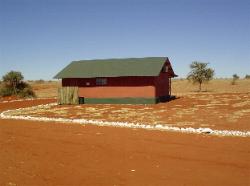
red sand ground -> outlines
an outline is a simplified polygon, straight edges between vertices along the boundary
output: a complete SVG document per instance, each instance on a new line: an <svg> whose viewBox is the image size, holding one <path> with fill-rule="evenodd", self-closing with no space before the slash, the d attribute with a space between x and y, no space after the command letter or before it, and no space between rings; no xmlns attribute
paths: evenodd
<svg viewBox="0 0 250 186"><path fill-rule="evenodd" d="M8 101L22 99L17 97L18 96L7 96L5 97L0 97L0 103L4 101Z"/></svg>
<svg viewBox="0 0 250 186"><path fill-rule="evenodd" d="M199 135L141 130L135 130L123 128L103 127L71 124L49 123L27 121L7 120L0 120L0 185L74 185L173 185L250 185L250 138L234 137L220 137L205 135ZM38 100L10 103L0 103L0 111L8 109L16 108L50 102L53 100Z"/></svg>

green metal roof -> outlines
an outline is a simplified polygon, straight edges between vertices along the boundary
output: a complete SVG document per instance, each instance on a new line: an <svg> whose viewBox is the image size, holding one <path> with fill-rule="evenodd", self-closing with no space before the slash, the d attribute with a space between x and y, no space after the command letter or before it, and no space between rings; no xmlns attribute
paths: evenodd
<svg viewBox="0 0 250 186"><path fill-rule="evenodd" d="M73 61L55 76L54 78L58 79L65 78L82 78L105 77L111 77L134 76L158 76L163 66L167 59L167 57L148 57L144 58L135 58L113 59L103 59L89 60Z"/></svg>

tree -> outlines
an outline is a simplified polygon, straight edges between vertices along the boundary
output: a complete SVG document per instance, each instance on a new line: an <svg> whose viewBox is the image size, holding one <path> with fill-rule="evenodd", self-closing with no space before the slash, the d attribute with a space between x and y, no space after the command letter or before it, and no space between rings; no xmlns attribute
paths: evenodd
<svg viewBox="0 0 250 186"><path fill-rule="evenodd" d="M239 76L237 74L233 74L233 79L231 83L233 85L235 85L237 80L239 79Z"/></svg>
<svg viewBox="0 0 250 186"><path fill-rule="evenodd" d="M0 96L11 96L13 95L21 97L34 97L36 96L32 89L32 87L27 83L23 81L24 78L21 72L13 71L11 71L2 77L3 80L0 87Z"/></svg>
<svg viewBox="0 0 250 186"><path fill-rule="evenodd" d="M4 75L2 79L3 79L3 81L6 85L7 86L11 87L12 90L15 95L17 95L17 87L22 81L24 77L23 76L21 73L22 72L13 71L8 72L6 75Z"/></svg>
<svg viewBox="0 0 250 186"><path fill-rule="evenodd" d="M195 84L199 84L199 90L200 92L202 87L202 83L210 81L212 79L213 79L214 74L214 70L210 68L209 68L206 66L210 63L206 63L195 61L190 65L191 70L188 75L187 78L188 80L193 82Z"/></svg>
<svg viewBox="0 0 250 186"><path fill-rule="evenodd" d="M250 79L250 75L246 74L245 79Z"/></svg>

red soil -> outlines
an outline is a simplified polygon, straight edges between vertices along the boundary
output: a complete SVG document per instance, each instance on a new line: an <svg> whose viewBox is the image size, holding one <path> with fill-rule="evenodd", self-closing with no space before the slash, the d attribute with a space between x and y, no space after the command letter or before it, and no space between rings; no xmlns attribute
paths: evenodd
<svg viewBox="0 0 250 186"><path fill-rule="evenodd" d="M0 102L7 101L15 100L19 99L21 99L16 96L7 96L5 97L0 97Z"/></svg>
<svg viewBox="0 0 250 186"><path fill-rule="evenodd" d="M51 123L27 121L9 120L0 120L0 185L137 185L228 185L250 185L250 138L230 137L222 137L164 132L157 131L137 130L122 128L104 127L70 124ZM29 101L9 103L0 103L0 111L8 109L16 108L51 102L54 100L38 100L36 101Z"/></svg>

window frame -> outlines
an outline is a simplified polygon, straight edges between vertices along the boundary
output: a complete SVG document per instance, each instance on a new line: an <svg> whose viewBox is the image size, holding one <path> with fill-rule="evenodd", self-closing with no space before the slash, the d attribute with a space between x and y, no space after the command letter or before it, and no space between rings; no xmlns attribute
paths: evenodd
<svg viewBox="0 0 250 186"><path fill-rule="evenodd" d="M96 78L96 80L95 84L99 86L103 86L107 85L108 81L107 78Z"/></svg>

